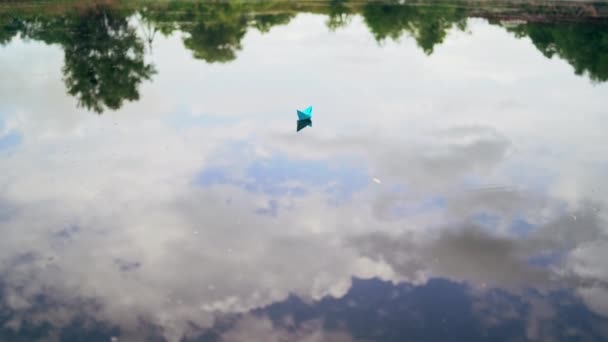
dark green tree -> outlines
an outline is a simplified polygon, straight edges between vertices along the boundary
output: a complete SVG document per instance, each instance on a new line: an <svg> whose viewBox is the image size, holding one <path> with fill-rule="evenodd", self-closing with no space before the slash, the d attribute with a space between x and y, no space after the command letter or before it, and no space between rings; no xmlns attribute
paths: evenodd
<svg viewBox="0 0 608 342"><path fill-rule="evenodd" d="M80 17L74 24L72 39L64 44L65 54L65 61L64 72L66 85L70 94L78 98L80 104L101 113L104 105L111 109L117 109L121 107L124 100L133 101L139 99L138 87L142 80L149 79L154 71L152 65L145 63L143 44L129 25L125 17L112 15L104 11L94 11Z"/></svg>
<svg viewBox="0 0 608 342"><path fill-rule="evenodd" d="M466 29L466 21L467 15L465 10L457 6L449 6L436 3L432 6L418 5L403 5L379 3L371 2L364 6L362 14L368 27L378 42L381 42L388 38L397 40L406 32L415 39L419 47L427 54L432 54L435 46L443 42L448 32L451 28L456 27L462 30Z"/></svg>
<svg viewBox="0 0 608 342"><path fill-rule="evenodd" d="M236 58L238 51L242 48L241 41L250 27L254 27L264 34L274 26L287 24L295 15L291 12L275 13L256 13L256 9L264 9L268 3L260 2L248 2L234 1L212 2L173 1L160 6L147 8L141 12L144 19L154 24L162 34L168 35L178 29L188 35L184 40L184 45L193 52L194 57L210 63L223 63L232 61Z"/></svg>
<svg viewBox="0 0 608 342"><path fill-rule="evenodd" d="M0 16L0 45L4 45L10 42L14 36L15 36L23 29L23 25L22 21L17 18L6 16Z"/></svg>
<svg viewBox="0 0 608 342"><path fill-rule="evenodd" d="M247 31L248 25L248 19L242 5L229 2L221 3L198 3L185 13L182 19L186 22L179 25L180 29L190 35L184 39L184 44L188 49L192 50L195 58L204 60L209 63L219 62L222 63L231 61L236 58L236 54L241 48L241 41ZM188 19L193 21L192 25L186 21Z"/></svg>
<svg viewBox="0 0 608 342"><path fill-rule="evenodd" d="M574 67L575 73L579 75L587 74L591 80L598 82L608 81L608 24L604 23L530 23L511 29L519 37L529 37L538 50L542 52L544 56L550 58L557 56L565 60Z"/></svg>
<svg viewBox="0 0 608 342"><path fill-rule="evenodd" d="M350 12L349 8L345 4L347 0L331 0L329 4L329 8L328 19L326 23L327 27L332 31L334 31L341 27L345 26L349 22L350 18Z"/></svg>
<svg viewBox="0 0 608 342"><path fill-rule="evenodd" d="M101 114L106 108L114 110L119 109L125 101L134 101L139 99L138 87L142 81L150 79L155 71L152 65L144 61L144 44L129 23L125 14L103 7L90 8L83 13L71 14L43 20L30 24L31 28L28 33L31 38L41 40L49 44L60 44L64 51L64 80L69 94L76 97L80 106Z"/></svg>
<svg viewBox="0 0 608 342"><path fill-rule="evenodd" d="M286 25L295 15L291 13L280 13L276 14L259 14L254 16L253 26L261 32L265 33L269 32L272 27L282 25Z"/></svg>

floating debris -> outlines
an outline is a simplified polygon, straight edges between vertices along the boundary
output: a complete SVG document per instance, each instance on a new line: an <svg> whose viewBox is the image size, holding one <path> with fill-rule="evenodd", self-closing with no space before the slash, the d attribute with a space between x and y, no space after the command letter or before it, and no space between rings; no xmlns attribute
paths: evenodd
<svg viewBox="0 0 608 342"><path fill-rule="evenodd" d="M374 178L372 179L373 181L374 182L378 184L381 184L381 181L377 178Z"/></svg>

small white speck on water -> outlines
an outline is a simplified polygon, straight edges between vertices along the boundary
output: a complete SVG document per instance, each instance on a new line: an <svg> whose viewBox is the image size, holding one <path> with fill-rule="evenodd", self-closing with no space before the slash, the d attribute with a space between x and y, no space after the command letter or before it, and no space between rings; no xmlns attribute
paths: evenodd
<svg viewBox="0 0 608 342"><path fill-rule="evenodd" d="M199 232L198 231L194 231L193 234L197 235Z"/></svg>
<svg viewBox="0 0 608 342"><path fill-rule="evenodd" d="M577 220L577 217L575 215L571 215L571 217L573 220Z"/></svg>
<svg viewBox="0 0 608 342"><path fill-rule="evenodd" d="M111 337L110 341L113 342L118 342L118 338L113 336L114 337Z"/></svg>
<svg viewBox="0 0 608 342"><path fill-rule="evenodd" d="M376 178L371 179L374 180L372 181L378 184L382 184L381 183L380 179Z"/></svg>

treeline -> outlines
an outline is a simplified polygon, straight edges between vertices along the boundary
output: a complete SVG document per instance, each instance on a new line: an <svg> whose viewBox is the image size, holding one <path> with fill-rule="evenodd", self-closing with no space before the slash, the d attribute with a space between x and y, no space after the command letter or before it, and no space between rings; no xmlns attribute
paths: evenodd
<svg viewBox="0 0 608 342"><path fill-rule="evenodd" d="M485 12L493 19L498 12L513 13L525 17L527 13L534 13L535 18L541 18L543 6L536 2L516 11L509 7L516 5L483 2L419 1L402 5L395 1L353 1L341 0L315 1L160 1L128 1L112 0L89 2L65 0L53 3L43 2L40 6L13 1L0 7L0 45L8 44L15 36L61 46L65 53L64 78L68 93L76 97L81 106L100 113L107 109L117 109L125 102L139 99L138 88L141 82L150 78L155 74L154 66L144 60L145 45L151 42L157 34L168 35L178 31L184 32L183 44L197 58L209 63L227 63L237 58L243 38L250 28L264 33L276 26L286 24L299 13L325 14L328 29L337 30L348 23L354 15L360 15L375 39L380 43L389 40L398 40L405 36L413 38L424 53L432 54L436 46L442 43L451 29L465 30L468 17L482 17ZM585 74L594 81L603 82L608 80L608 21L596 18L585 20L574 6L560 12L560 19L571 9L576 17L566 23L542 22L527 22L514 26L504 26L508 31L521 38L528 37L545 56L562 58L572 65L577 74ZM138 28L129 20L134 14L140 18ZM490 24L503 26L503 22L491 19Z"/></svg>

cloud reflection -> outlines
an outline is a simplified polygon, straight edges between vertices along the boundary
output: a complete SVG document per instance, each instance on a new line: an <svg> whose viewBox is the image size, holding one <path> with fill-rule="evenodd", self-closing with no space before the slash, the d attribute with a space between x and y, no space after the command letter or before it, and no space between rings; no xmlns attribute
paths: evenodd
<svg viewBox="0 0 608 342"><path fill-rule="evenodd" d="M1 94L3 122L23 138L0 158L0 217L1 337L8 339L102 340L193 339L240 340L243 336L318 341L387 338L397 340L403 335L389 335L404 325L421 335L454 333L466 340L473 335L549 338L598 339L605 335L606 295L606 218L600 169L604 156L596 146L605 146L605 135L599 134L605 87L580 82L560 65L532 58L535 47L485 23L474 22L472 40L458 40L430 58L418 55L415 46L356 40L365 24L354 19L334 34L317 29L324 17L303 16L265 35L242 36L242 57L230 64L208 66L181 49L183 37L172 34L155 42L158 77L141 86L142 98L104 117L82 115L64 94L62 76L56 73L41 85L26 77L13 79L24 84ZM285 49L275 74L310 62L324 74L307 74L311 70L293 71L294 82L269 80L264 58L273 42L290 38L328 51L321 60ZM318 117L324 124L295 139L292 117L279 116L305 88L330 115ZM0 69L13 76L22 56L42 55L44 70L60 70L62 61L58 50L35 42L16 41L5 48ZM480 59L478 45L487 53L486 36L497 46L513 47L513 55L530 57L536 78L525 76L533 72L510 56ZM510 81L480 71L455 75L447 72L463 61L509 71ZM361 58L356 76L371 80L365 88L341 68L348 64L340 58L355 46ZM263 114L251 112L251 99L266 98L270 88L277 101ZM203 116L233 118L190 125L175 122ZM438 329L462 323L476 324L472 331ZM573 120L569 103L574 102L586 120ZM566 100L543 95L566 91L574 96ZM226 94L220 86L233 78L244 81L231 83L232 90ZM504 107L505 99L516 99L520 106ZM564 82L546 82L556 74ZM437 94L442 86L454 93ZM344 99L359 99L354 107ZM385 317L404 317L405 323Z"/></svg>

